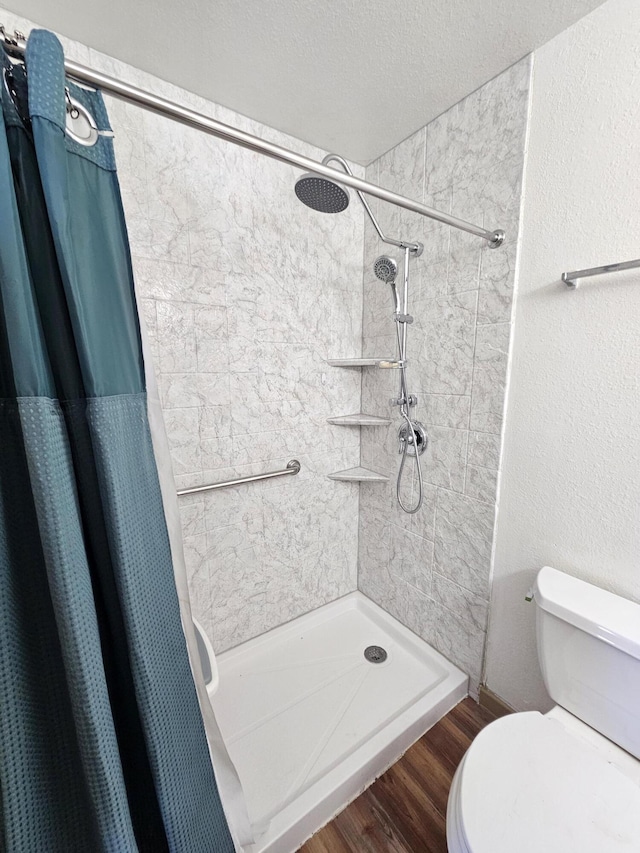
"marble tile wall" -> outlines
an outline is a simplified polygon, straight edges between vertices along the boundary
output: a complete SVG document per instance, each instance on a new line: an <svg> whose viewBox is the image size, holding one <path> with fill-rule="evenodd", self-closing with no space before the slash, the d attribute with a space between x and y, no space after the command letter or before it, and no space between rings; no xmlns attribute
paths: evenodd
<svg viewBox="0 0 640 853"><path fill-rule="evenodd" d="M328 473L358 463L359 431L326 424L329 416L358 410L361 378L351 371L336 371L325 363L326 357L359 354L361 346L363 216L355 205L339 218L318 214L299 203L293 191L296 170L123 104L110 103L135 271L143 298L141 308L151 336L177 488L284 467L295 456L303 465L299 476L180 498L186 559L194 610L220 652L357 588L358 487L328 480ZM200 100L196 109L319 160L325 153Z"/></svg>
<svg viewBox="0 0 640 853"><path fill-rule="evenodd" d="M180 498L186 558L195 613L221 651L357 588L358 487L328 480L327 473L358 463L359 431L327 424L327 417L358 410L360 397L360 376L328 367L324 359L361 352L363 216L355 205L344 216L332 217L313 212L298 202L293 190L296 170L128 106L110 104L135 270L143 298L141 307L154 344L154 355L178 488L284 467L295 456L302 464L302 472L294 478L245 485L218 492ZM198 103L198 110L320 160L325 153L211 105Z"/></svg>
<svg viewBox="0 0 640 853"><path fill-rule="evenodd" d="M358 485L329 481L327 473L359 464L359 430L326 424L327 417L359 411L361 389L360 372L328 367L325 358L361 354L363 209L353 204L342 216L328 216L306 209L294 195L294 181L299 171L108 97L107 105L115 135L116 155L142 314L149 333L178 488L284 467L293 456L303 464L300 475L180 499L187 567L194 611L219 652L357 588ZM319 160L325 153L63 37L66 56ZM28 33L34 24L2 11L0 22ZM364 167L353 164L354 173L364 176Z"/></svg>
<svg viewBox="0 0 640 853"><path fill-rule="evenodd" d="M409 390L420 398L414 417L426 425L431 443L421 459L424 503L417 515L407 515L397 508L395 493L398 415L395 409L392 426L362 429L361 465L389 474L390 484L362 484L360 498L359 588L470 674L473 690L480 679L487 621L494 522L520 208L531 64L526 57L367 167L367 179L487 228L503 227L509 237L502 248L493 251L479 239L399 209L373 204L388 234L424 242L424 254L411 262L410 313L416 318L409 330ZM390 290L372 275L373 260L387 249L365 223L363 356L396 352ZM362 411L388 417L391 397L398 394L396 371L371 370L363 372ZM402 488L406 501L415 500L418 483L413 461Z"/></svg>

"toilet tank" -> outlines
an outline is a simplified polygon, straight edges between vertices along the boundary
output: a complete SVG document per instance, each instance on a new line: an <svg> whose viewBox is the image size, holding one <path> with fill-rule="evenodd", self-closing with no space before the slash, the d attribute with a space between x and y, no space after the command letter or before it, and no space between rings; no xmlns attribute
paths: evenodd
<svg viewBox="0 0 640 853"><path fill-rule="evenodd" d="M538 655L547 691L555 702L640 760L640 605L549 567L543 567L538 574L534 590Z"/></svg>

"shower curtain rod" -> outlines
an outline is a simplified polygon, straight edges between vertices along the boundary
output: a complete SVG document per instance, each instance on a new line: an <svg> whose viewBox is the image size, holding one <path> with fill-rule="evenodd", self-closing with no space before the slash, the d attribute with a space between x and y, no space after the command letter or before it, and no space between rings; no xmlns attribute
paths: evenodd
<svg viewBox="0 0 640 853"><path fill-rule="evenodd" d="M167 99L160 97L88 67L65 58L65 72L72 79L99 89L110 95L237 145L305 171L310 171L346 186L421 215L482 238L487 241L490 248L497 248L504 242L505 232L499 229L489 231L351 175L341 173L338 181L336 177L336 169L218 121ZM0 24L0 41L11 56L23 60L26 47L26 37L18 31L11 37Z"/></svg>

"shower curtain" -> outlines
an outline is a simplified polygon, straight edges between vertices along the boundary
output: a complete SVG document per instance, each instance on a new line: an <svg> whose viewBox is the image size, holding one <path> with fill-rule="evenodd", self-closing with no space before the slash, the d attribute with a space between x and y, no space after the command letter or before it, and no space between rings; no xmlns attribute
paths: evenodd
<svg viewBox="0 0 640 853"><path fill-rule="evenodd" d="M105 133L89 148L65 135L65 98L73 97L88 109L101 129L109 130L101 95L65 82L61 46L52 34L35 30L28 39L26 73L3 55L2 114L0 121L0 848L8 853L152 852L221 853L235 849L218 794L181 625L168 536L148 420L143 360L131 266L111 140Z"/></svg>

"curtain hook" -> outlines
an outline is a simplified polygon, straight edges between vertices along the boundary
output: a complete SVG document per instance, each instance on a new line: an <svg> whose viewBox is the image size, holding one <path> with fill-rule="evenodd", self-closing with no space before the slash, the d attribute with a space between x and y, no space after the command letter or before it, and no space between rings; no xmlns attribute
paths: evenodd
<svg viewBox="0 0 640 853"><path fill-rule="evenodd" d="M65 96L67 107L67 112L70 116L74 120L79 118L80 112L78 108L74 103L71 98L69 88L65 86Z"/></svg>
<svg viewBox="0 0 640 853"><path fill-rule="evenodd" d="M19 47L19 42L26 42L26 36L21 31L15 30L13 36L8 34L4 25L0 24L0 36L5 47L11 48L12 47L16 48Z"/></svg>

